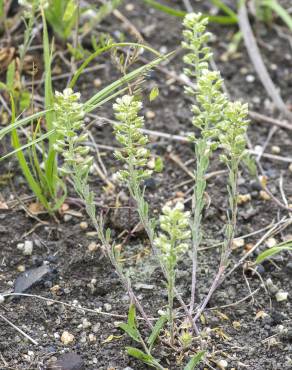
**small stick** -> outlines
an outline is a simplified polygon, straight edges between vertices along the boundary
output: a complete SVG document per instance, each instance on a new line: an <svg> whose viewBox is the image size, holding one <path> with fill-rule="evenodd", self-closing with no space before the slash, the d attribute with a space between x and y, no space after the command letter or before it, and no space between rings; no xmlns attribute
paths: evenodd
<svg viewBox="0 0 292 370"><path fill-rule="evenodd" d="M2 320L3 320L11 326L17 331L21 334L31 342L35 345L38 345L38 343L32 338L21 329L14 324L9 320L1 314L0 313L0 318L2 318Z"/></svg>
<svg viewBox="0 0 292 370"><path fill-rule="evenodd" d="M274 125L288 130L292 130L292 124L290 124L287 122L272 118L254 111L249 111L249 115L250 117L258 122L266 124L264 123L266 123Z"/></svg>
<svg viewBox="0 0 292 370"><path fill-rule="evenodd" d="M286 117L290 119L292 118L292 114L287 108L281 96L275 86L271 78L263 61L254 35L248 18L247 7L246 9L245 1L241 1L239 6L238 15L238 21L241 32L242 32L248 54L253 65L267 93L273 101L275 105Z"/></svg>

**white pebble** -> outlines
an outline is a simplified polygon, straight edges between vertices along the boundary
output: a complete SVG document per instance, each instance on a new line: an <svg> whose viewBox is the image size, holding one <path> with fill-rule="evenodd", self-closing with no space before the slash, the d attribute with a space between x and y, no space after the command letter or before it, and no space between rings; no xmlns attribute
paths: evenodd
<svg viewBox="0 0 292 370"><path fill-rule="evenodd" d="M112 308L111 304L107 303L105 303L104 306L105 309L108 313Z"/></svg>
<svg viewBox="0 0 292 370"><path fill-rule="evenodd" d="M255 80L255 76L253 75L247 75L246 77L246 81L250 83L253 83Z"/></svg>
<svg viewBox="0 0 292 370"><path fill-rule="evenodd" d="M217 363L217 366L222 369L223 369L227 368L228 364L226 360L222 359L223 360L219 360Z"/></svg>
<svg viewBox="0 0 292 370"><path fill-rule="evenodd" d="M25 241L23 251L23 255L28 256L32 255L33 249L33 242L31 241Z"/></svg>
<svg viewBox="0 0 292 370"><path fill-rule="evenodd" d="M288 296L288 292L280 291L278 292L277 292L275 296L277 301L277 302L281 302L287 300Z"/></svg>
<svg viewBox="0 0 292 370"><path fill-rule="evenodd" d="M17 245L17 249L21 251L24 249L24 243L18 243Z"/></svg>
<svg viewBox="0 0 292 370"><path fill-rule="evenodd" d="M0 295L0 304L3 304L5 300L4 296L2 295Z"/></svg>

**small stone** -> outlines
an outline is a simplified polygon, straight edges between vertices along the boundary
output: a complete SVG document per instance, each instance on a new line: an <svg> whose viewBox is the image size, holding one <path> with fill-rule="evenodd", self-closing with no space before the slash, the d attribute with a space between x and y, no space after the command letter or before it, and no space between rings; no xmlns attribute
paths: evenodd
<svg viewBox="0 0 292 370"><path fill-rule="evenodd" d="M256 268L256 271L261 275L263 275L265 272L265 268L262 264L258 264Z"/></svg>
<svg viewBox="0 0 292 370"><path fill-rule="evenodd" d="M152 170L155 168L155 162L156 164L155 159L153 156L147 163L147 167Z"/></svg>
<svg viewBox="0 0 292 370"><path fill-rule="evenodd" d="M240 205L247 203L250 201L251 201L251 194L239 194L237 198L237 204Z"/></svg>
<svg viewBox="0 0 292 370"><path fill-rule="evenodd" d="M234 239L232 243L232 248L235 249L243 247L245 242L244 243L244 239L240 238L241 239Z"/></svg>
<svg viewBox="0 0 292 370"><path fill-rule="evenodd" d="M91 253L96 251L98 248L98 244L94 242L91 242L88 246L87 248L90 253L91 251Z"/></svg>
<svg viewBox="0 0 292 370"><path fill-rule="evenodd" d="M97 79L94 79L93 83L96 88L99 88L102 84L102 82L100 78L95 78Z"/></svg>
<svg viewBox="0 0 292 370"><path fill-rule="evenodd" d="M64 222L68 222L72 219L72 215L69 214L65 214L64 217Z"/></svg>
<svg viewBox="0 0 292 370"><path fill-rule="evenodd" d="M247 75L246 77L246 81L250 83L253 83L255 80L255 76L253 75Z"/></svg>
<svg viewBox="0 0 292 370"><path fill-rule="evenodd" d="M61 342L65 345L68 345L73 343L75 338L73 334L69 333L68 331L64 331L62 334L61 338Z"/></svg>
<svg viewBox="0 0 292 370"><path fill-rule="evenodd" d="M58 360L54 362L50 362L50 364L48 368L48 370L84 370L85 366L85 365L81 357L73 352L69 352L62 355Z"/></svg>
<svg viewBox="0 0 292 370"><path fill-rule="evenodd" d="M288 292L280 291L278 291L275 296L275 297L277 301L277 302L281 302L287 300L288 296Z"/></svg>
<svg viewBox="0 0 292 370"><path fill-rule="evenodd" d="M31 241L25 241L23 249L23 255L28 256L32 255L33 249L33 242Z"/></svg>
<svg viewBox="0 0 292 370"><path fill-rule="evenodd" d="M3 304L5 300L4 296L0 294L0 304Z"/></svg>
<svg viewBox="0 0 292 370"><path fill-rule="evenodd" d="M92 326L91 322L88 321L87 318L84 318L82 321L82 326L85 330L86 329Z"/></svg>
<svg viewBox="0 0 292 370"><path fill-rule="evenodd" d="M20 272L24 272L26 268L25 267L24 265L18 265L17 267L17 271Z"/></svg>
<svg viewBox="0 0 292 370"><path fill-rule="evenodd" d="M24 243L18 243L17 245L17 249L21 251L23 251L24 247Z"/></svg>
<svg viewBox="0 0 292 370"><path fill-rule="evenodd" d="M107 312L111 311L112 307L111 304L107 303L106 304L105 302L104 307Z"/></svg>
<svg viewBox="0 0 292 370"><path fill-rule="evenodd" d="M95 333L97 333L100 329L101 324L100 323L96 323L92 328L92 331Z"/></svg>
<svg viewBox="0 0 292 370"><path fill-rule="evenodd" d="M271 149L272 153L275 154L280 154L281 150L279 146L272 146Z"/></svg>
<svg viewBox="0 0 292 370"><path fill-rule="evenodd" d="M155 112L154 112L150 110L147 110L145 115L147 119L154 119L156 115Z"/></svg>
<svg viewBox="0 0 292 370"><path fill-rule="evenodd" d="M263 200L267 201L271 199L270 195L266 192L266 191L262 190L260 192L260 198Z"/></svg>
<svg viewBox="0 0 292 370"><path fill-rule="evenodd" d="M267 239L266 243L265 243L269 249L270 248L271 248L277 245L278 244L276 239L272 237L268 239Z"/></svg>
<svg viewBox="0 0 292 370"><path fill-rule="evenodd" d="M292 163L291 163L288 168L288 169L292 174Z"/></svg>
<svg viewBox="0 0 292 370"><path fill-rule="evenodd" d="M61 288L60 285L56 284L57 285L52 286L50 289L51 292L56 295L59 293L60 293Z"/></svg>
<svg viewBox="0 0 292 370"><path fill-rule="evenodd" d="M125 8L126 10L130 12L134 10L135 6L134 8L134 4L130 3L126 5Z"/></svg>
<svg viewBox="0 0 292 370"><path fill-rule="evenodd" d="M228 362L226 360L222 359L217 362L217 366L221 369L226 369L228 366Z"/></svg>
<svg viewBox="0 0 292 370"><path fill-rule="evenodd" d="M97 339L95 335L91 333L88 335L89 342L93 343L96 342Z"/></svg>
<svg viewBox="0 0 292 370"><path fill-rule="evenodd" d="M82 230L86 230L88 227L88 223L84 221L82 223L81 221L79 225L81 229Z"/></svg>
<svg viewBox="0 0 292 370"><path fill-rule="evenodd" d="M244 247L245 251L248 252L254 247L254 244L250 243L247 243Z"/></svg>

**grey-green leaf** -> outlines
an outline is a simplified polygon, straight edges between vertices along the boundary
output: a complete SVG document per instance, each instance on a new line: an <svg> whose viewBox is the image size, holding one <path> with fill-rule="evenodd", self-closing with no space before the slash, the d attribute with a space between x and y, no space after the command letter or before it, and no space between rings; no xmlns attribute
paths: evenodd
<svg viewBox="0 0 292 370"><path fill-rule="evenodd" d="M165 324L167 320L167 316L166 315L162 315L157 321L155 325L152 330L151 334L148 339L147 342L150 347L153 345L159 334L161 330Z"/></svg>
<svg viewBox="0 0 292 370"><path fill-rule="evenodd" d="M185 367L184 370L194 370L196 367L201 361L205 353L205 351L200 351L194 356L193 356Z"/></svg>

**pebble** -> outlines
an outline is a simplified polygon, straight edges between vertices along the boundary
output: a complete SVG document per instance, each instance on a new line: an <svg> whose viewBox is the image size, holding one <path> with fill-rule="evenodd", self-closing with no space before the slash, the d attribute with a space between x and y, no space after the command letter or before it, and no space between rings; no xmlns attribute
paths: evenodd
<svg viewBox="0 0 292 370"><path fill-rule="evenodd" d="M18 265L17 267L17 271L20 272L24 272L26 269L24 265Z"/></svg>
<svg viewBox="0 0 292 370"><path fill-rule="evenodd" d="M88 246L87 248L89 252L95 252L98 248L98 244L94 242L91 242Z"/></svg>
<svg viewBox="0 0 292 370"><path fill-rule="evenodd" d="M125 8L126 10L130 12L134 10L135 9L134 4L130 3L126 5Z"/></svg>
<svg viewBox="0 0 292 370"><path fill-rule="evenodd" d="M232 248L235 249L239 248L244 246L245 242L244 243L244 239L240 238L241 239L234 239L232 243Z"/></svg>
<svg viewBox="0 0 292 370"><path fill-rule="evenodd" d="M268 278L266 281L266 285L268 289L271 294L278 294L276 293L280 291L279 290L274 284L271 279L272 278Z"/></svg>
<svg viewBox="0 0 292 370"><path fill-rule="evenodd" d="M73 334L69 333L68 331L64 331L62 334L61 338L61 342L65 345L69 345L69 344L73 343L75 338Z"/></svg>
<svg viewBox="0 0 292 370"><path fill-rule="evenodd" d="M148 110L145 115L147 119L154 119L156 115L154 111Z"/></svg>
<svg viewBox="0 0 292 370"><path fill-rule="evenodd" d="M84 318L82 321L82 326L85 330L86 329L92 326L91 322L88 321L87 318Z"/></svg>
<svg viewBox="0 0 292 370"><path fill-rule="evenodd" d="M288 262L286 266L286 267L288 271L288 273L292 274L292 262Z"/></svg>
<svg viewBox="0 0 292 370"><path fill-rule="evenodd" d="M89 342L93 343L96 342L97 339L95 335L91 333L88 335Z"/></svg>
<svg viewBox="0 0 292 370"><path fill-rule="evenodd" d="M21 251L24 249L24 243L18 243L17 245L17 249Z"/></svg>
<svg viewBox="0 0 292 370"><path fill-rule="evenodd" d="M291 163L288 168L288 169L292 174L292 163Z"/></svg>
<svg viewBox="0 0 292 370"><path fill-rule="evenodd" d="M224 369L228 367L228 362L226 360L222 359L223 360L219 360L217 363L217 365L220 369Z"/></svg>
<svg viewBox="0 0 292 370"><path fill-rule="evenodd" d="M265 243L269 249L270 248L271 248L277 245L278 243L276 239L272 237L268 239L267 239L266 243Z"/></svg>
<svg viewBox="0 0 292 370"><path fill-rule="evenodd" d="M288 292L280 291L278 291L275 296L275 297L277 301L277 302L281 302L287 300L288 296Z"/></svg>
<svg viewBox="0 0 292 370"><path fill-rule="evenodd" d="M253 75L247 75L246 77L246 81L250 83L253 83L255 80L255 76Z"/></svg>
<svg viewBox="0 0 292 370"><path fill-rule="evenodd" d="M105 311L109 312L109 310L110 312L112 308L111 304L107 303L104 304Z"/></svg>
<svg viewBox="0 0 292 370"><path fill-rule="evenodd" d="M58 360L54 362L49 364L48 370L84 370L85 366L85 365L82 359L78 354L71 352L62 355Z"/></svg>
<svg viewBox="0 0 292 370"><path fill-rule="evenodd" d="M92 331L95 333L97 333L100 329L101 324L100 323L96 323L92 328Z"/></svg>
<svg viewBox="0 0 292 370"><path fill-rule="evenodd" d="M272 146L271 149L272 153L275 154L280 154L281 150L279 146Z"/></svg>
<svg viewBox="0 0 292 370"><path fill-rule="evenodd" d="M72 219L72 215L69 214L65 214L64 217L64 222L68 222Z"/></svg>
<svg viewBox="0 0 292 370"><path fill-rule="evenodd" d="M33 249L33 242L31 241L25 241L23 249L23 255L28 256L32 255Z"/></svg>
<svg viewBox="0 0 292 370"><path fill-rule="evenodd" d="M247 203L250 201L251 201L251 194L239 194L237 198L237 204L239 205Z"/></svg>
<svg viewBox="0 0 292 370"><path fill-rule="evenodd" d="M79 225L81 229L82 230L86 230L88 227L88 223L84 221L82 223L81 221Z"/></svg>
<svg viewBox="0 0 292 370"><path fill-rule="evenodd" d="M0 294L0 304L3 304L5 300L4 296Z"/></svg>
<svg viewBox="0 0 292 370"><path fill-rule="evenodd" d="M260 192L260 197L262 200L266 200L266 201L271 199L270 195L266 192L267 191L262 190Z"/></svg>
<svg viewBox="0 0 292 370"><path fill-rule="evenodd" d="M97 79L94 79L93 83L96 88L99 88L101 86L102 82L100 78L95 78Z"/></svg>

